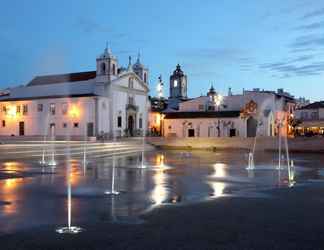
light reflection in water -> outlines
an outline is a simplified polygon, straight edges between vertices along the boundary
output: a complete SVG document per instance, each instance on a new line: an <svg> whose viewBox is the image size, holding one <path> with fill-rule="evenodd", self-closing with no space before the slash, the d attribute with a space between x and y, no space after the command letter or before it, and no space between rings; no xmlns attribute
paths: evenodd
<svg viewBox="0 0 324 250"><path fill-rule="evenodd" d="M224 193L225 185L226 184L217 180L215 181L209 181L208 184L211 187L212 191L212 196L217 197L222 196ZM214 172L211 176L211 177L218 178L222 178L226 177L226 170L225 172L226 165L222 163L217 163L213 165Z"/></svg>
<svg viewBox="0 0 324 250"><path fill-rule="evenodd" d="M3 200L7 202L10 202L10 204L6 205L0 207L5 215L9 215L14 214L18 212L18 207L16 203L16 202L19 198L19 193L17 192L20 187L24 184L24 179L22 178L14 178L12 179L7 179L1 182L0 184L1 200Z"/></svg>
<svg viewBox="0 0 324 250"><path fill-rule="evenodd" d="M154 188L151 193L151 198L153 201L155 205L160 205L167 199L169 192L169 191L166 186L167 184L167 180L168 178L163 169L164 167L164 155L162 154L157 154L156 158L156 162L158 169L153 176L153 180Z"/></svg>

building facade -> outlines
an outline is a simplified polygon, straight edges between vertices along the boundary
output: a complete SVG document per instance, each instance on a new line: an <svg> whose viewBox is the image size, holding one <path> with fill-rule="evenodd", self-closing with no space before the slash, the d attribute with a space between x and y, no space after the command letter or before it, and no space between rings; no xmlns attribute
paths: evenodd
<svg viewBox="0 0 324 250"><path fill-rule="evenodd" d="M0 135L11 136L43 136L51 134L64 137L73 136L122 136L126 135L133 136L142 134L147 130L148 108L148 96L149 88L148 77L149 71L140 61L139 56L134 66L129 58L128 68L119 67L118 60L107 47L104 52L96 60L96 71L82 72L58 75L37 76L25 86L14 87L0 92Z"/></svg>
<svg viewBox="0 0 324 250"><path fill-rule="evenodd" d="M243 137L268 136L275 136L279 131L278 127L279 123L285 123L286 133L289 133L289 127L288 120L295 108L294 98L281 90L275 92L256 89L249 91L243 91L243 94L235 95L231 94L216 101L215 97L220 97L212 87L206 96L202 96L186 101L179 103L179 109L170 112L165 112L164 123L163 127L165 136L178 137L232 137L236 136Z"/></svg>
<svg viewBox="0 0 324 250"><path fill-rule="evenodd" d="M296 124L295 131L296 135L307 136L319 135L323 136L324 134L324 101L318 101L320 102L315 102L302 107L298 109L294 112L294 117Z"/></svg>

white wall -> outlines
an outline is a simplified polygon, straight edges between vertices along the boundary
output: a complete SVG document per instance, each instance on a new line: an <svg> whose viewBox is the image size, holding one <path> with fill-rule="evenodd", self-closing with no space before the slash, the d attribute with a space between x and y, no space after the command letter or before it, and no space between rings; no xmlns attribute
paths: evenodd
<svg viewBox="0 0 324 250"><path fill-rule="evenodd" d="M93 122L95 128L95 114L94 109L95 101L93 97L80 97L76 98L63 98L43 99L23 101L1 102L0 104L1 108L0 115L1 124L0 125L0 135L12 135L19 136L19 122L25 122L25 135L29 136L44 135L49 133L49 127L51 123L55 123L55 134L61 136L76 135L80 136L86 134L86 127L88 122ZM13 115L5 114L3 111L2 107L5 106L9 109L13 108L15 111L18 104L21 108L21 113ZM50 114L49 110L52 103L55 104L55 115ZM67 114L63 114L62 111L63 104L68 104L68 109ZM25 115L22 114L23 109L22 105L28 105L28 113ZM43 104L43 111L39 112L38 109L38 104ZM2 128L2 121L5 120L6 126ZM74 123L79 123L78 127L74 127ZM66 128L63 127L63 123L67 124Z"/></svg>
<svg viewBox="0 0 324 250"><path fill-rule="evenodd" d="M188 137L188 129L191 128L195 129L195 137L218 137L218 132L217 128L218 124L218 118L192 118L190 119L164 119L163 123L164 131L164 136L175 136L181 138ZM229 137L230 123L233 123L233 126L236 130L236 136L245 137L246 132L245 129L245 120L238 118L222 118L224 119L219 119L220 123L220 137ZM209 136L208 131L210 131Z"/></svg>

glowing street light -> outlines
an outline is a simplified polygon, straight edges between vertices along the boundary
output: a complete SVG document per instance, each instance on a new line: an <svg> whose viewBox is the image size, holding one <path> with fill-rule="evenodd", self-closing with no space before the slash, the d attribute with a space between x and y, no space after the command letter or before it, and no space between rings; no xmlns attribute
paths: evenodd
<svg viewBox="0 0 324 250"><path fill-rule="evenodd" d="M163 96L163 89L164 85L162 80L162 76L160 75L158 78L158 82L157 87L158 97L161 99Z"/></svg>

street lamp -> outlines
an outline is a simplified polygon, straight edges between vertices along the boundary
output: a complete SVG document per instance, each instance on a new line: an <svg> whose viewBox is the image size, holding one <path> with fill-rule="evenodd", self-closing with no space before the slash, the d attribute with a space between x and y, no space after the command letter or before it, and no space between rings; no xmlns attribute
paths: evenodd
<svg viewBox="0 0 324 250"><path fill-rule="evenodd" d="M212 96L211 94L211 100L214 105L215 109L218 111L220 111L220 106L223 100L223 96L215 92L214 92ZM218 137L220 137L220 121L219 117L217 123Z"/></svg>

